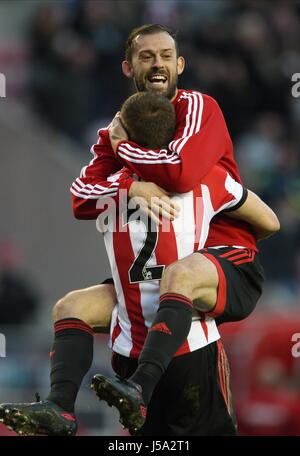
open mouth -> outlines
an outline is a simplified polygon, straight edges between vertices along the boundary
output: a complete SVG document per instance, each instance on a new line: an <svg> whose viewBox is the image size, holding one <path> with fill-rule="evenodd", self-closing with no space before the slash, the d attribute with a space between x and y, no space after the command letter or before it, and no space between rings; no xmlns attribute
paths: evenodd
<svg viewBox="0 0 300 456"><path fill-rule="evenodd" d="M167 76L160 74L154 74L156 75L152 75L147 78L148 84L149 82L152 87L158 87L156 88L163 87L166 85L168 79Z"/></svg>

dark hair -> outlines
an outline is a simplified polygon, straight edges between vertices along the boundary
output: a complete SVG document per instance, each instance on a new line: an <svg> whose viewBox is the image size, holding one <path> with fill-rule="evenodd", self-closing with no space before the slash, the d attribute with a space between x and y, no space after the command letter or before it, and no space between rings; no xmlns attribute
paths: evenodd
<svg viewBox="0 0 300 456"><path fill-rule="evenodd" d="M147 24L134 28L130 33L126 42L125 55L125 59L130 62L132 60L133 42L135 38L139 35L155 34L156 33L165 32L169 34L173 39L175 43L176 51L178 57L179 51L177 39L177 35L166 27L159 24Z"/></svg>
<svg viewBox="0 0 300 456"><path fill-rule="evenodd" d="M176 122L175 110L172 104L166 97L150 92L138 92L127 99L122 106L121 111L121 119L130 139L139 145L147 148L154 149L166 146L172 139L174 135Z"/></svg>

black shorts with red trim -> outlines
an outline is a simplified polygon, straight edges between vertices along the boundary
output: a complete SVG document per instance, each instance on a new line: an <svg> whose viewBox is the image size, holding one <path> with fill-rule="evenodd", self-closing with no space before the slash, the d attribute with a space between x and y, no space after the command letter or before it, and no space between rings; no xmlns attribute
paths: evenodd
<svg viewBox="0 0 300 456"><path fill-rule="evenodd" d="M199 251L214 263L217 268L219 279L216 307L212 311L205 314L214 317L218 325L225 322L231 322L241 320L250 315L254 309L261 295L264 278L263 268L260 263L258 254L253 250L242 248L225 247L221 248L206 248Z"/></svg>
<svg viewBox="0 0 300 456"><path fill-rule="evenodd" d="M141 435L146 436L202 436L235 435L237 430L236 421L233 409L229 382L230 378L228 362L221 340L219 340L200 349L181 356L174 357L155 389L148 407L146 421L141 431ZM124 379L130 377L137 367L137 359L129 358L114 352L112 362L115 372Z"/></svg>

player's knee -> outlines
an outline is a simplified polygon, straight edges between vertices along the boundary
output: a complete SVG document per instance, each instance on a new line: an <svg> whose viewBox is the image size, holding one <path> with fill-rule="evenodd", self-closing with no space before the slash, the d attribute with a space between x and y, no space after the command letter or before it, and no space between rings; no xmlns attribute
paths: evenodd
<svg viewBox="0 0 300 456"><path fill-rule="evenodd" d="M64 318L71 318L74 313L76 309L76 303L77 293L76 291L72 291L68 293L55 304L53 308L52 315L54 322Z"/></svg>
<svg viewBox="0 0 300 456"><path fill-rule="evenodd" d="M189 290L192 285L192 283L189 266L186 263L179 261L168 266L165 271L162 278L161 285L161 293L172 292L186 294Z"/></svg>

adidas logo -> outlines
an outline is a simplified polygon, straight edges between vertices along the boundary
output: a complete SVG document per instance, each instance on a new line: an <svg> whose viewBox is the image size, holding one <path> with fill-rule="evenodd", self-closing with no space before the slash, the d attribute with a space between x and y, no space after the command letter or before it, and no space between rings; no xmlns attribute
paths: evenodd
<svg viewBox="0 0 300 456"><path fill-rule="evenodd" d="M147 407L142 405L140 405L140 412L143 418L146 418L147 412Z"/></svg>
<svg viewBox="0 0 300 456"><path fill-rule="evenodd" d="M74 416L72 414L65 412L63 413L61 413L60 416L69 421L76 421Z"/></svg>
<svg viewBox="0 0 300 456"><path fill-rule="evenodd" d="M167 334L172 335L172 333L165 323L161 322L162 323L158 323L149 329L149 332L152 332L157 331L162 332Z"/></svg>

